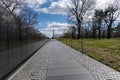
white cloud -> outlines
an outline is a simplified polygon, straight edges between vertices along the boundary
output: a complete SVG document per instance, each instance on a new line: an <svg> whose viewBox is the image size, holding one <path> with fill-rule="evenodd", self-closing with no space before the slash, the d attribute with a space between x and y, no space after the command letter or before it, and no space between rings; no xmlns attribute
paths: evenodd
<svg viewBox="0 0 120 80"><path fill-rule="evenodd" d="M67 14L67 5L71 4L70 3L70 0L58 0L58 2L54 2L54 1L51 3L49 7L44 8L40 9L39 7L38 11L39 11L50 14L60 14L64 15ZM107 7L107 5L114 2L114 0L96 0L96 5L95 9L99 9L97 8L103 9Z"/></svg>
<svg viewBox="0 0 120 80"><path fill-rule="evenodd" d="M96 9L105 9L109 4L114 3L115 0L96 0Z"/></svg>
<svg viewBox="0 0 120 80"><path fill-rule="evenodd" d="M55 35L60 35L61 34L66 30L67 31L69 26L71 25L67 23L63 23L51 22L52 23L48 23L47 27L39 31L41 32L49 37L52 37L53 33L53 28L55 31Z"/></svg>
<svg viewBox="0 0 120 80"><path fill-rule="evenodd" d="M65 2L69 0L60 0L57 2L52 2L49 7L40 9L38 10L45 13L54 14L60 14L65 15L66 13L67 7L65 3L67 3Z"/></svg>
<svg viewBox="0 0 120 80"><path fill-rule="evenodd" d="M35 1L31 0L25 0L25 3L27 3L27 5L36 11L38 11L51 14L62 14L62 15L66 14L66 9L67 11L66 7L67 8L65 3L69 1L67 0L60 0L56 1L52 0L33 0ZM47 2L51 2L50 6L45 8L40 8L41 5L47 3Z"/></svg>
<svg viewBox="0 0 120 80"><path fill-rule="evenodd" d="M47 3L47 0L25 0L25 3L30 7L34 9L40 8L39 7L39 6L45 3Z"/></svg>
<svg viewBox="0 0 120 80"><path fill-rule="evenodd" d="M67 27L70 25L67 23L61 23L53 22L49 22L48 25L49 28L61 28L64 27L62 28Z"/></svg>
<svg viewBox="0 0 120 80"><path fill-rule="evenodd" d="M67 14L67 5L71 4L70 3L70 0L60 0L56 1L52 0L34 0L35 1L31 0L26 0L25 2L27 3L29 7L33 8L34 10L39 11L44 13L53 14L59 14L63 15ZM114 3L114 0L96 0L96 5L95 9L99 9L97 8L102 9L103 9L107 7L108 4L113 3ZM49 1L51 2L50 6L44 8L40 8L41 5L48 2Z"/></svg>

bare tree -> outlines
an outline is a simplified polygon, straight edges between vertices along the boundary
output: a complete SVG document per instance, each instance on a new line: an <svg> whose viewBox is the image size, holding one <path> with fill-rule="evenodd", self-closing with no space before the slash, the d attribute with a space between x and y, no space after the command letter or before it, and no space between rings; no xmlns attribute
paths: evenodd
<svg viewBox="0 0 120 80"><path fill-rule="evenodd" d="M101 38L101 26L103 19L103 10L101 9L96 9L94 14L94 18L95 17L97 21L96 20L97 26L96 24L98 31L98 36L100 40Z"/></svg>
<svg viewBox="0 0 120 80"><path fill-rule="evenodd" d="M95 17L93 17L92 20L92 35L94 39L96 38L97 26L96 22L97 24L97 21Z"/></svg>
<svg viewBox="0 0 120 80"><path fill-rule="evenodd" d="M4 6L4 9L5 7L8 11L14 18L18 23L19 21L19 20L16 14L17 10L22 8L23 2L22 0L0 0L0 4Z"/></svg>
<svg viewBox="0 0 120 80"><path fill-rule="evenodd" d="M32 25L32 26L38 23L38 14L36 12L26 8L27 9L24 9L20 15L21 18L24 18L22 19L28 23L28 25Z"/></svg>
<svg viewBox="0 0 120 80"><path fill-rule="evenodd" d="M16 23L18 31L19 37L20 41L21 39L21 20L22 20L17 14L17 10L18 10L22 9L23 5L22 7L23 3L23 1L21 0L0 0L0 3L4 8L8 9L7 10L10 14L10 16L11 14Z"/></svg>
<svg viewBox="0 0 120 80"><path fill-rule="evenodd" d="M72 36L71 37L75 39L76 37L76 30L77 30L75 26L71 26L68 31L70 32L68 33Z"/></svg>
<svg viewBox="0 0 120 80"><path fill-rule="evenodd" d="M120 37L120 24L119 22L116 28L115 26L116 33L116 37Z"/></svg>
<svg viewBox="0 0 120 80"><path fill-rule="evenodd" d="M83 17L87 11L91 9L95 2L94 0L69 0L71 1L71 5L68 5L69 13L69 17L72 22L76 25L78 29L78 33L77 38L79 39L81 35L81 25L83 21Z"/></svg>
<svg viewBox="0 0 120 80"><path fill-rule="evenodd" d="M106 9L104 12L104 20L107 26L107 37L108 39L111 38L112 26L112 24L115 22L113 21L117 21L116 20L119 16L120 15L119 6L116 4L110 4Z"/></svg>

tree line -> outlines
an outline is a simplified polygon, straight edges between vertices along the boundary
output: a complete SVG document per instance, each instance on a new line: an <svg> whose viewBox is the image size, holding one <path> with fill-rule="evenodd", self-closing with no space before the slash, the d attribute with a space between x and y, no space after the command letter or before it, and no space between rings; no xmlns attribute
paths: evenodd
<svg viewBox="0 0 120 80"><path fill-rule="evenodd" d="M32 11L32 9L25 5L24 0L0 0L0 41L16 41L29 40L33 40L37 39L40 40L46 38L48 38L32 26L34 26L38 24L38 20L37 18L38 16L36 12L34 11Z"/></svg>
<svg viewBox="0 0 120 80"><path fill-rule="evenodd" d="M100 38L105 38L109 39L113 37L120 37L120 23L118 19L120 14L120 7L117 1L118 0L114 0L114 3L108 4L108 6L104 9L95 9L93 8L95 7L95 0L69 0L71 1L71 5L68 6L69 14L68 12L69 21L73 23L74 25L75 26L70 26L69 30L65 33L64 33L63 37L69 37L73 36L71 37L79 39L82 38L95 38L93 39L97 38L102 39ZM91 13L87 13L91 11L89 10L93 10L94 9L94 15L93 13L93 15L90 19L83 16L85 16L90 17L86 15Z"/></svg>

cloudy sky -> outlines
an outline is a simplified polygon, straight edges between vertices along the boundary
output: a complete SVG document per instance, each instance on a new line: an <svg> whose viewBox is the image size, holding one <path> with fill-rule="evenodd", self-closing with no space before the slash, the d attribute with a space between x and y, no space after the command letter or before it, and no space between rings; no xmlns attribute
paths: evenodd
<svg viewBox="0 0 120 80"><path fill-rule="evenodd" d="M66 4L70 1L68 0L26 0L27 5L39 14L39 17L38 15L40 25L35 27L41 31L41 32L49 37L52 37L52 31L54 27L55 30L55 34L61 34L63 33L65 29L67 29L70 24L68 23L67 14L67 9ZM114 0L96 0L96 4L95 8L100 8L104 9L108 3L113 3Z"/></svg>

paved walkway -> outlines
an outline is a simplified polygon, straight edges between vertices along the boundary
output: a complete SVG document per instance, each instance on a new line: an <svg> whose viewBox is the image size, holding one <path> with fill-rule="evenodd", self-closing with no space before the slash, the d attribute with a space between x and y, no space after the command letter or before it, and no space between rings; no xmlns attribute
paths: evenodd
<svg viewBox="0 0 120 80"><path fill-rule="evenodd" d="M49 42L44 46L32 57L13 75L8 79L11 80L120 80L120 73L101 63L85 55L81 55L83 54L65 45L60 42L55 40L52 40Z"/></svg>

